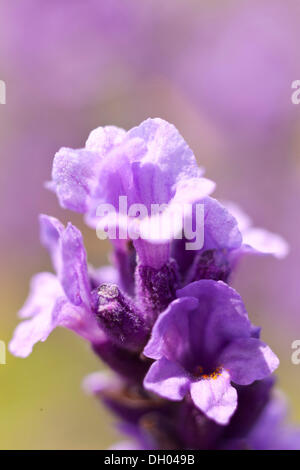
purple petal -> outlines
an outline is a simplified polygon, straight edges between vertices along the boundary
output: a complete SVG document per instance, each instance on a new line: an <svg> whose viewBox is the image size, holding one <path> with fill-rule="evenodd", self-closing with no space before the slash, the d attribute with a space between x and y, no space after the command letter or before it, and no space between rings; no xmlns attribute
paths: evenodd
<svg viewBox="0 0 300 470"><path fill-rule="evenodd" d="M92 343L99 343L103 340L104 336L97 324L95 319L91 312L80 307L76 307L68 302L63 296L57 298L53 298L51 302L37 314L33 314L32 318L21 322L17 327L9 346L10 352L15 355L21 357L26 357L31 353L34 345L40 341L45 341L53 330L58 326L62 326L71 329ZM41 291L39 295L43 295Z"/></svg>
<svg viewBox="0 0 300 470"><path fill-rule="evenodd" d="M81 233L76 227L69 223L66 228L62 236L61 242L62 258L62 269L60 275L62 285L67 296L73 305L80 305L82 302L89 306L91 302L91 290L88 273L86 254Z"/></svg>
<svg viewBox="0 0 300 470"><path fill-rule="evenodd" d="M203 200L205 211L204 226L205 234L205 238L203 250L218 249L224 249L231 250L240 247L242 240L242 236L235 219L226 208L219 203L215 198L208 197Z"/></svg>
<svg viewBox="0 0 300 470"><path fill-rule="evenodd" d="M160 173L169 189L173 188L179 181L183 179L202 176L203 172L197 165L195 157L192 151L188 146L184 139L173 125L159 118L148 119L128 132L128 138L133 138L138 137L144 140L148 148L147 154L142 163L150 163L155 165L160 169Z"/></svg>
<svg viewBox="0 0 300 470"><path fill-rule="evenodd" d="M63 296L63 290L57 278L54 274L46 272L42 272L37 274L32 277L30 284L30 293L24 305L19 312L18 316L23 319L32 317L37 315L41 313L46 309L51 309L51 303L52 307L55 301L58 297Z"/></svg>
<svg viewBox="0 0 300 470"><path fill-rule="evenodd" d="M17 327L9 346L11 353L17 356L24 357L28 356L31 352L34 344L39 341L45 341L55 326L52 316L52 313L55 308L59 298L63 297L63 291L57 278L52 273L40 273L34 277L31 283L31 291L27 301L20 312L21 318L31 318L20 323Z"/></svg>
<svg viewBox="0 0 300 470"><path fill-rule="evenodd" d="M191 379L184 369L184 368L174 362L170 361L165 358L162 358L155 362L150 368L144 380L144 388L170 400L177 401L181 401L188 391L190 386Z"/></svg>
<svg viewBox="0 0 300 470"><path fill-rule="evenodd" d="M119 204L119 196L128 196L128 204L132 204L134 202L141 202L132 198L132 194L138 192L134 186L134 179L132 169L132 161L137 163L140 161L147 151L144 142L140 139L125 140L125 141L111 150L107 158L103 159L100 171L98 177L98 184L94 194L95 202L100 201L112 204L117 212Z"/></svg>
<svg viewBox="0 0 300 470"><path fill-rule="evenodd" d="M230 383L230 375L225 370L217 378L202 379L191 384L191 396L195 405L209 418L222 425L227 425L237 406L237 393Z"/></svg>
<svg viewBox="0 0 300 470"><path fill-rule="evenodd" d="M53 165L51 188L56 192L62 207L79 212L88 212L94 192L99 182L99 172L103 159L114 146L119 144L125 134L124 130L112 126L108 126L103 128L99 128L92 131L86 143L86 148L77 150L66 148L61 148L55 156Z"/></svg>
<svg viewBox="0 0 300 470"><path fill-rule="evenodd" d="M226 347L219 358L220 363L229 373L232 381L237 384L244 385L248 385L252 383L256 380L260 380L271 374L279 365L279 361L277 357L267 345L261 341L255 338L243 339L236 340Z"/></svg>
<svg viewBox="0 0 300 470"><path fill-rule="evenodd" d="M174 242L173 256L178 261L182 271L186 276L186 282L191 282L201 279L207 279L224 280L230 273L231 268L227 253L240 247L242 242L242 236L236 220L225 207L212 197L205 197L201 200L197 200L193 206L192 217L192 226L201 229L200 223L203 225L202 230L203 243L196 251L192 250L187 250L186 239ZM202 204L204 209L204 220L200 222L196 220L196 204ZM191 241L194 243L195 239Z"/></svg>
<svg viewBox="0 0 300 470"><path fill-rule="evenodd" d="M70 329L87 340L91 343L96 345L101 343L106 340L105 334L101 330L97 322L94 312L84 305L79 306L75 306L66 299L62 298L57 301L56 308L52 311L53 322L55 326L61 326Z"/></svg>
<svg viewBox="0 0 300 470"><path fill-rule="evenodd" d="M76 150L67 148L61 148L56 154L53 162L52 179L50 188L55 190L61 206L68 209L81 213L85 213L88 209L93 192L98 182L98 174L101 163L101 159L97 153L81 149Z"/></svg>
<svg viewBox="0 0 300 470"><path fill-rule="evenodd" d="M123 129L115 126L106 126L104 127L99 127L91 131L85 145L86 150L97 153L102 157L108 153L115 146L121 144L127 132Z"/></svg>
<svg viewBox="0 0 300 470"><path fill-rule="evenodd" d="M221 281L205 280L201 280L192 283L177 291L178 298L192 297L197 298L199 303L197 315L190 315L192 321L194 326L190 328L190 334L189 341L196 357L205 358L210 362L215 360L218 355L227 344L236 339L243 338L248 338L251 336L252 328L244 305L241 298L237 292L226 284Z"/></svg>
<svg viewBox="0 0 300 470"><path fill-rule="evenodd" d="M37 342L41 341L45 341L54 328L57 326L53 321L51 313L53 312L48 310L47 314L39 315L34 316L32 319L24 321L19 324L15 330L13 337L9 345L10 352L16 356L23 357L27 357L32 351L33 347Z"/></svg>
<svg viewBox="0 0 300 470"><path fill-rule="evenodd" d="M251 254L272 255L280 259L288 255L289 251L289 247L286 241L279 235L273 233L261 228L252 227L252 219L237 205L230 202L226 202L225 205L237 221L243 237L243 245L238 251L233 253L233 261L236 261L241 256L245 254Z"/></svg>
<svg viewBox="0 0 300 470"><path fill-rule="evenodd" d="M60 241L64 228L63 224L57 219L53 217L42 214L39 216L40 230L40 236L41 242L45 247L48 251L51 258L52 263L56 273L60 272L62 263L60 245Z"/></svg>
<svg viewBox="0 0 300 470"><path fill-rule="evenodd" d="M127 216L127 211L131 204L141 202L137 193L137 187L133 180L133 174L131 161L139 161L147 151L144 142L140 139L132 139L125 141L111 150L108 158L103 159L102 163L97 176L97 185L93 193L93 197L89 204L87 211L86 220L89 225L96 228L98 224L105 215L100 213L103 207L99 204L110 204L114 210L114 214L119 212L120 196L127 196L127 206L125 216ZM122 221L122 217L117 222L117 227Z"/></svg>
<svg viewBox="0 0 300 470"><path fill-rule="evenodd" d="M263 229L257 228L250 228L243 235L243 240L244 246L240 254L246 253L250 253L266 255L272 255L279 259L281 259L287 256L289 252L289 247L286 241L279 235L275 234Z"/></svg>
<svg viewBox="0 0 300 470"><path fill-rule="evenodd" d="M54 266L56 270L66 295L74 305L80 305L83 301L86 305L90 305L90 285L87 266L86 254L81 234L79 230L69 223L65 229L57 219L44 215L40 215L41 238L43 243L48 249L52 258Z"/></svg>
<svg viewBox="0 0 300 470"><path fill-rule="evenodd" d="M241 208L241 207L233 202L229 201L223 201L223 204L226 208L236 220L238 224L239 228L242 233L245 233L246 230L252 226L252 220Z"/></svg>
<svg viewBox="0 0 300 470"><path fill-rule="evenodd" d="M181 298L172 302L165 312L160 315L153 328L151 337L144 350L145 355L153 359L159 359L164 357L170 360L182 359L191 354L189 347L189 318L187 312L198 307L198 301L194 298Z"/></svg>

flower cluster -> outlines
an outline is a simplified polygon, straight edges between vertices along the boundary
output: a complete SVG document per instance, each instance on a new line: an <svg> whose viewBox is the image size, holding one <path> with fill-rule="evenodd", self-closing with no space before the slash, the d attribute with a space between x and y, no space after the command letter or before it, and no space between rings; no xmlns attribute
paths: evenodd
<svg viewBox="0 0 300 470"><path fill-rule="evenodd" d="M88 265L81 232L70 223L65 227L54 217L40 216L41 240L50 253L55 273L39 273L32 279L30 296L19 314L23 320L16 329L9 348L13 354L24 357L30 354L35 343L45 340L56 326L63 326L71 329L89 341L94 352L112 369L111 373L94 373L85 380L84 389L100 398L119 418L120 428L131 436L131 441L124 444L126 448L161 449L200 449L295 448L300 444L299 432L283 425L284 406L274 395L272 373L279 364L278 358L260 338L260 329L251 323L241 297L229 284L238 263L245 254L271 254L280 258L286 254L287 246L281 238L264 230L251 227L250 221L234 204L222 204L210 196L215 184L204 177L191 150L173 125L160 119L149 119L129 131L110 126L92 131L83 149L62 148L55 156L51 181L47 186L56 193L62 207L84 214L88 224L95 228L99 218L97 207L101 204L111 204L117 208L119 196L126 196L130 204L164 204L161 220L176 208L179 203L192 205L191 223L195 222L195 209L197 202L204 206L204 242L201 249L187 251L184 237L163 240L117 239L112 241L113 248L112 265L98 269ZM124 221L121 216L117 221L119 230Z"/></svg>

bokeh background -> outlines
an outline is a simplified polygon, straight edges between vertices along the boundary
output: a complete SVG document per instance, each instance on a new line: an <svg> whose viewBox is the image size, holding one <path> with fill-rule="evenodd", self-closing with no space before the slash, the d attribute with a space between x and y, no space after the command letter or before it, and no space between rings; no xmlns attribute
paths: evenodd
<svg viewBox="0 0 300 470"><path fill-rule="evenodd" d="M55 197L42 186L50 177L53 155L61 146L82 147L91 129L100 125L113 124L129 128L148 117L162 117L175 124L193 149L200 164L206 167L206 175L218 182L216 197L238 202L254 220L255 225L280 233L290 243L291 253L283 262L268 258L246 258L236 274L235 285L242 294L253 322L263 326L263 337L281 358L278 380L290 403L291 419L300 423L300 367L291 363L291 341L300 338L300 251L299 240L300 218L300 107L291 103L291 83L300 77L299 0L231 0L50 0L0 0L0 77L7 85L7 103L0 106L0 213L1 217L0 270L0 339L8 343L17 322L16 314L26 297L30 278L37 271L50 269L49 258L39 244L37 214L42 212L60 217L64 222L71 220L83 230L91 263L97 266L107 262L108 244L99 241L93 231L83 226L81 218L59 208ZM103 367L82 340L68 331L59 329L44 344L38 344L28 359L16 359L7 352L7 365L0 365L0 449L108 448L117 438L112 419L99 404L82 392L81 381L85 375Z"/></svg>

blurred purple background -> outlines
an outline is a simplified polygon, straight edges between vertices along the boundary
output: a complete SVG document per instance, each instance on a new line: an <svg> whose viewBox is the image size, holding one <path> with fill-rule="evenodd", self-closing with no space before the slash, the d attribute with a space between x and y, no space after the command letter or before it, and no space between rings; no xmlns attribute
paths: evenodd
<svg viewBox="0 0 300 470"><path fill-rule="evenodd" d="M82 147L91 129L100 125L113 124L128 128L148 117L161 117L175 124L193 149L200 164L206 167L206 175L217 182L217 197L239 203L252 218L255 224L284 235L290 245L290 255L282 262L270 258L245 259L234 281L244 299L252 320L263 327L263 336L282 359L278 374L281 386L290 398L293 419L300 421L300 367L291 364L291 342L300 338L299 292L300 264L299 228L300 172L300 107L291 103L292 82L300 78L299 23L300 3L296 0L225 1L137 0L54 0L47 2L40 0L2 0L0 7L0 79L6 81L7 103L0 106L1 223L0 268L1 294L0 339L8 342L16 322L16 314L27 294L29 280L33 272L50 268L46 254L39 245L37 214L43 212L58 216L64 221L71 220L82 229L86 238L90 259L95 265L107 262L108 244L98 241L95 233L83 226L81 218L60 209L55 197L42 186L50 177L53 155L61 146ZM80 382L84 375L101 367L83 343L64 331L54 334L46 344L39 345L27 361L7 356L7 366L0 366L0 448L105 448L113 442L114 435L110 418L80 391Z"/></svg>

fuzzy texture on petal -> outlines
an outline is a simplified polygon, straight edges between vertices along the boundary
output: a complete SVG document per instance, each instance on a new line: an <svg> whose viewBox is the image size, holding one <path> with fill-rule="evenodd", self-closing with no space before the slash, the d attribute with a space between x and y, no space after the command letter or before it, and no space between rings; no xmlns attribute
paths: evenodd
<svg viewBox="0 0 300 470"><path fill-rule="evenodd" d="M120 143L125 133L124 129L120 129L113 126L106 126L108 127L98 128L91 132L87 141L85 149L80 149L76 150L68 148L62 148L56 153L53 164L52 177L52 182L47 186L55 191L62 207L72 210L76 212L85 213L88 211L96 187L99 182L99 173L102 162L102 160L112 148Z"/></svg>
<svg viewBox="0 0 300 470"><path fill-rule="evenodd" d="M106 126L102 127L99 127L91 131L86 142L85 146L86 150L97 153L101 155L105 155L115 146L121 143L126 133L124 129L114 126Z"/></svg>
<svg viewBox="0 0 300 470"><path fill-rule="evenodd" d="M61 148L56 154L54 159L52 175L53 181L48 187L55 190L61 206L79 213L85 213L88 209L92 193L97 183L97 175L101 161L97 153L81 149L75 150L67 148Z"/></svg>

